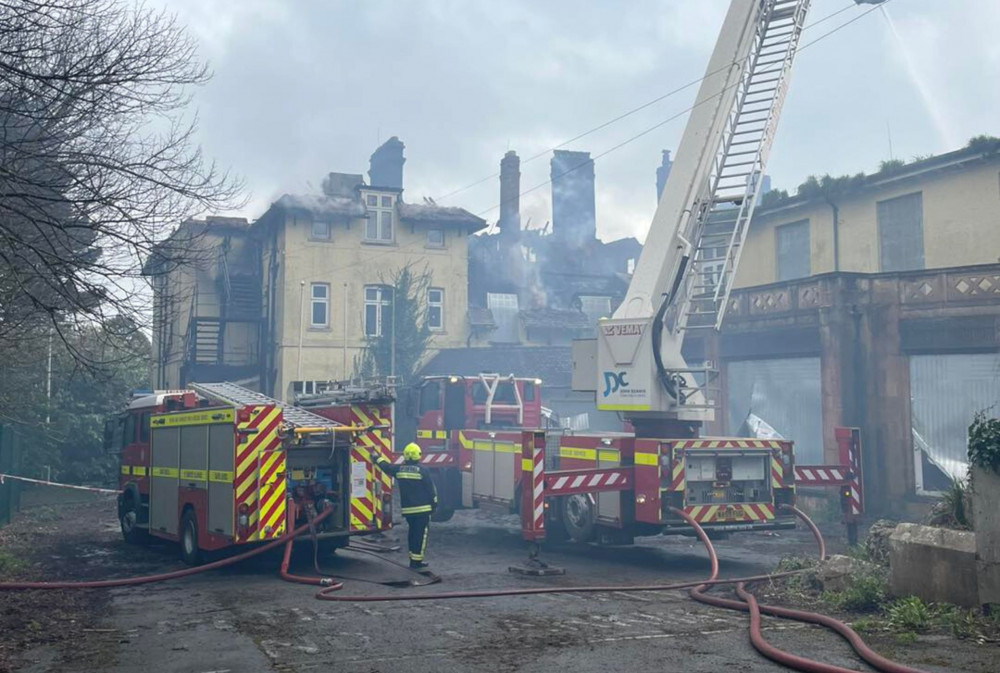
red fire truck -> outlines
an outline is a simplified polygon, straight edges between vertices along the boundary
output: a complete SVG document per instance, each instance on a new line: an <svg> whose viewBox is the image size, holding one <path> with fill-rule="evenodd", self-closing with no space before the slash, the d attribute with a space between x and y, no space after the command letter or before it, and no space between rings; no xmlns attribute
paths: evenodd
<svg viewBox="0 0 1000 673"><path fill-rule="evenodd" d="M642 439L625 432L596 434L549 431L546 436L547 455L544 462L545 512L549 537L620 544L631 542L635 536L674 532L687 534L691 529L669 508L678 507L715 532L794 527L794 517L779 508L794 501L793 443L781 440L727 439L706 438L679 440ZM542 390L540 380L482 373L477 377L447 376L424 378L416 389L417 441L425 451L421 462L433 472L442 504L435 518L448 520L456 509L493 506L513 512L522 511L523 429L543 426Z"/></svg>
<svg viewBox="0 0 1000 673"><path fill-rule="evenodd" d="M139 543L151 536L179 542L183 559L189 564L199 563L204 553L269 541L330 507L334 510L320 525L319 538L322 552L348 544L348 536L375 532L391 525L391 491L385 489L384 474L372 463L372 449L361 438L371 427L337 422L229 383L193 384L190 390L162 391L135 397L124 413L108 422L105 435L110 450L120 452L121 460L118 508L122 533L127 542Z"/></svg>

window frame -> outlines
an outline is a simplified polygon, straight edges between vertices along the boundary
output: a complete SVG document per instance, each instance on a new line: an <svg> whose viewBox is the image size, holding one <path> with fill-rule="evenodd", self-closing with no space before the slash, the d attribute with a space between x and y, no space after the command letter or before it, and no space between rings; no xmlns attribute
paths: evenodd
<svg viewBox="0 0 1000 673"><path fill-rule="evenodd" d="M775 270L775 282L789 282L812 276L811 253L811 223L809 218L801 219L775 226L774 240ZM805 274L782 276L781 235L787 235L794 230L802 227L805 231L806 253L804 257L805 261Z"/></svg>
<svg viewBox="0 0 1000 673"><path fill-rule="evenodd" d="M309 329L329 329L330 325L330 284L322 282L314 282L310 284L310 296ZM325 322L321 323L315 322L315 312L317 304L322 304L324 312ZM317 288L323 288L325 292L325 297L317 297L315 293Z"/></svg>
<svg viewBox="0 0 1000 673"><path fill-rule="evenodd" d="M429 330L433 332L443 332L445 329L444 312L445 308L445 289L441 287L427 287L427 325ZM439 324L435 326L431 322L431 309L438 308ZM431 293L439 293L439 298L436 302L431 299Z"/></svg>
<svg viewBox="0 0 1000 673"><path fill-rule="evenodd" d="M391 306L391 295L390 286L382 285L365 285L363 288L363 298L362 331L365 338L379 338L383 336L384 314L384 309ZM375 331L370 333L368 322L368 309L370 306L375 308ZM376 292L375 298L369 299L368 297L369 289Z"/></svg>
<svg viewBox="0 0 1000 673"><path fill-rule="evenodd" d="M444 249L446 246L446 236L444 228L429 228L426 232L425 243L425 247L435 249ZM440 242L435 242L431 240L431 235L434 231L440 234Z"/></svg>
<svg viewBox="0 0 1000 673"><path fill-rule="evenodd" d="M395 244L395 234L398 224L398 218L396 212L396 195L376 192L365 192L362 197L367 213L362 239L364 244L391 245ZM388 235L384 235L387 221ZM375 235L371 236L373 226ZM388 199L389 204L385 205Z"/></svg>
<svg viewBox="0 0 1000 673"><path fill-rule="evenodd" d="M927 269L926 252L923 192L916 191L890 198L876 201L876 230L878 249L878 272L883 273L900 273L908 271L918 271ZM901 237L911 242L919 236L919 258L916 265L904 264L887 269L887 254L891 251L898 252L901 246L897 244L886 245L886 229L893 225L898 226L900 220L892 221L886 221L882 215L894 204L898 204L907 199L916 199L918 203L918 218L915 225L915 231L908 232L909 235ZM889 257L889 261L898 261L898 257Z"/></svg>
<svg viewBox="0 0 1000 673"><path fill-rule="evenodd" d="M332 222L325 220L319 220L315 219L311 221L310 236L310 241L316 241L327 242L332 240ZM323 225L325 228L325 235L317 235L316 229L317 225Z"/></svg>

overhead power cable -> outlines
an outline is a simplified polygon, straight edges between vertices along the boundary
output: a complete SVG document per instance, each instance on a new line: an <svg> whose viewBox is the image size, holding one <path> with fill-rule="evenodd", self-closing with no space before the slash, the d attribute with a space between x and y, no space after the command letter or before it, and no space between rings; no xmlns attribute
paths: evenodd
<svg viewBox="0 0 1000 673"><path fill-rule="evenodd" d="M724 67L691 81L646 102L621 114L555 145L521 160L522 165L526 164L548 155L552 152L608 127L681 92L701 83L704 79L730 68L733 62ZM500 172L494 172L489 175L435 198L434 201L442 201L500 176ZM856 6L854 2L803 27L803 32L820 24Z"/></svg>
<svg viewBox="0 0 1000 673"><path fill-rule="evenodd" d="M548 185L553 181L585 166L592 161L599 159L647 135L653 131L681 117L702 105L721 96L729 89L738 86L738 81L676 113L592 157L590 161L583 162L567 169L562 172L519 193L517 197L513 197L508 200L512 201ZM800 46L797 50L800 52L836 33L840 30L868 15L892 0L886 0L880 5L876 5L818 37ZM506 201L501 202L476 214L481 217L501 207ZM487 234L491 233L495 227L495 222L487 228ZM829 16L833 16L845 10L840 10Z"/></svg>

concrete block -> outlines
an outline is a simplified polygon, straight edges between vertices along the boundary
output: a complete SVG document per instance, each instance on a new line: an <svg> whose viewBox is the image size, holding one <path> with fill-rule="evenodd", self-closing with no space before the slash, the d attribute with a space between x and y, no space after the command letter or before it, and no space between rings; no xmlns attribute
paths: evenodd
<svg viewBox="0 0 1000 673"><path fill-rule="evenodd" d="M973 507L973 518L976 534L976 559L980 604L1000 604L1000 474L974 466L972 471Z"/></svg>
<svg viewBox="0 0 1000 673"><path fill-rule="evenodd" d="M976 607L980 606L976 567L976 535L970 532L905 523L898 526L889 538L890 587L892 594L899 596L915 595L926 601L945 602L967 607Z"/></svg>

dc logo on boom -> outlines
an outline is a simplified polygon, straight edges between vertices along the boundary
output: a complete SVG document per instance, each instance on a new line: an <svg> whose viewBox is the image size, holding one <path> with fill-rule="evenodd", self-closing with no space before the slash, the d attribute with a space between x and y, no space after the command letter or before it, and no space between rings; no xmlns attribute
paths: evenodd
<svg viewBox="0 0 1000 673"><path fill-rule="evenodd" d="M603 393L603 397L607 397L612 393L619 391L620 389L628 387L629 384L626 379L626 371L616 372L611 372L607 371L603 373L604 379L605 389Z"/></svg>

